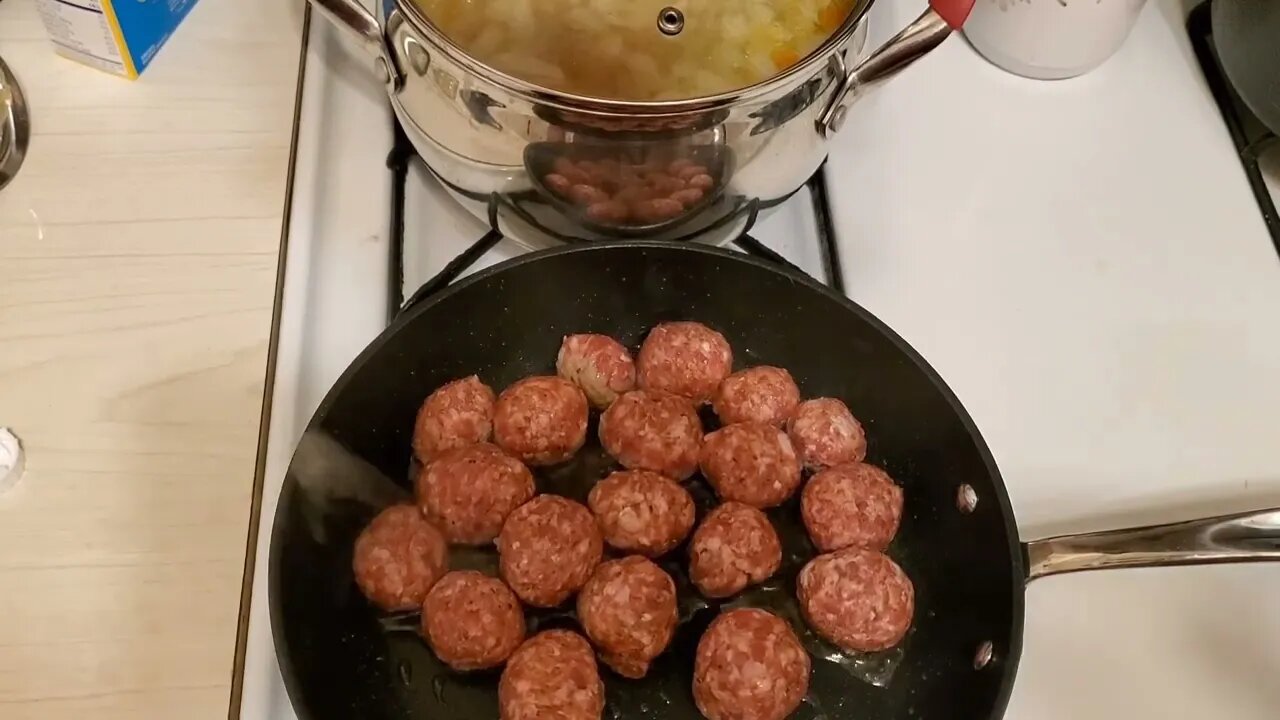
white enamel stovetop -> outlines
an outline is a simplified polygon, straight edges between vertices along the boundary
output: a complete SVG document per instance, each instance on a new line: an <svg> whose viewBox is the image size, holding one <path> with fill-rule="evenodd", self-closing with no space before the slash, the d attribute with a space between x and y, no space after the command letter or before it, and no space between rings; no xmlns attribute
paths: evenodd
<svg viewBox="0 0 1280 720"><path fill-rule="evenodd" d="M977 422L1002 470L1024 537L1280 504L1280 263L1187 41L1181 0L1151 0L1126 47L1102 68L1076 80L1047 83L1011 76L985 63L958 38L855 108L830 153L829 179L848 293L911 342L949 383ZM1085 574L1041 581L1028 589L1023 659L1007 717L1014 720L1275 719L1280 714L1280 564ZM240 716L250 720L293 720L274 659L265 593L267 542L276 495L294 444L330 383L385 322L389 118L379 87L328 27L317 21L311 29L265 471L263 508ZM881 0L872 15L872 41L919 13L915 0ZM475 233L468 217L445 213L432 232Z"/></svg>

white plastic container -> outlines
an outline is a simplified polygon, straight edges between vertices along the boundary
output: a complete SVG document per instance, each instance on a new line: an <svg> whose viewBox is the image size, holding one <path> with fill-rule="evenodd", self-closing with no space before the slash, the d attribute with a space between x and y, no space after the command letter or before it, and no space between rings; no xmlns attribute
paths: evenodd
<svg viewBox="0 0 1280 720"><path fill-rule="evenodd" d="M1077 76L1094 69L1117 51L1128 36L1147 0L978 0L964 28L964 32L970 43L991 62L1013 73L1037 79L1059 79Z"/></svg>

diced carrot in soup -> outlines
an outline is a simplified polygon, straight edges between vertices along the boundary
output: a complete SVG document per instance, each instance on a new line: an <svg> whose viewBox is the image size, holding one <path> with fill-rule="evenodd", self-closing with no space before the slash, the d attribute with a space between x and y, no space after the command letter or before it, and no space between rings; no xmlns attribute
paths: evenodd
<svg viewBox="0 0 1280 720"><path fill-rule="evenodd" d="M785 69L797 63L800 59L800 55L794 49L787 47L775 48L771 53L771 58L776 67L780 70Z"/></svg>
<svg viewBox="0 0 1280 720"><path fill-rule="evenodd" d="M843 22L847 13L847 8L841 3L837 1L824 7L819 13L818 21L819 27L828 32L832 31L839 27Z"/></svg>

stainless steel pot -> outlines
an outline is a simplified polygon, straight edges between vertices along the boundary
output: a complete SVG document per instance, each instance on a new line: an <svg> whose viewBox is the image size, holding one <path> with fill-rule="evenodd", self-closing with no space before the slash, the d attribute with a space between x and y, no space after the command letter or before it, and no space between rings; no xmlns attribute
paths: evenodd
<svg viewBox="0 0 1280 720"><path fill-rule="evenodd" d="M944 41L967 17L975 0L936 0L916 21L853 67L846 67L846 51L855 43L872 0L858 0L842 26L807 58L772 78L742 90L690 100L631 102L591 98L542 88L496 70L468 55L434 26L412 0L384 0L382 23L356 0L310 0L319 9L367 46L404 129L432 171L461 203L511 236L530 243L634 237L721 242L737 236L746 226L800 188L826 158L826 139L840 128L851 103L865 91L897 73ZM655 164L683 160L706 167L712 180L703 200L666 216L615 221L567 201L545 186L546 175L564 159Z"/></svg>

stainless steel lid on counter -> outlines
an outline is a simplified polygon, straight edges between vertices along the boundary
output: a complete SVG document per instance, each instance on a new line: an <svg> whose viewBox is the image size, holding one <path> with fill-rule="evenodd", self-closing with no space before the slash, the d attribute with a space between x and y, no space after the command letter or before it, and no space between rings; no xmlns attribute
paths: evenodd
<svg viewBox="0 0 1280 720"><path fill-rule="evenodd" d="M0 59L0 189L6 186L15 176L23 162L29 142L30 132L30 124L28 107L17 80L2 59Z"/></svg>

